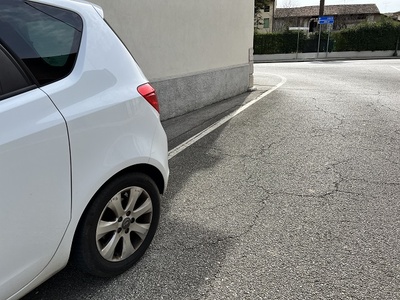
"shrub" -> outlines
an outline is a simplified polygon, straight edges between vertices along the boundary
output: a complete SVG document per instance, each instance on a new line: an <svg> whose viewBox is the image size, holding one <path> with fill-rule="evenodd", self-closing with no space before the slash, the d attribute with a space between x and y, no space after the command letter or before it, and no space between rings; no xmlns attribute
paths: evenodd
<svg viewBox="0 0 400 300"><path fill-rule="evenodd" d="M289 31L282 33L258 34L254 36L254 54L265 54L288 53L292 53L296 52L297 44L297 40L298 32L293 32ZM305 33L300 33L300 41L304 41L305 37Z"/></svg>
<svg viewBox="0 0 400 300"><path fill-rule="evenodd" d="M329 47L329 51L361 51L394 50L397 42L400 38L400 22L393 21L387 18L383 18L380 22L374 23L363 23L351 28L331 33ZM294 31L287 31L282 33L256 34L254 37L254 54L267 54L290 53L295 53L297 46L297 39L298 33ZM300 32L299 47L299 52L317 52L318 38L319 33L312 33L307 36L304 32ZM328 32L322 32L319 52L326 52Z"/></svg>
<svg viewBox="0 0 400 300"><path fill-rule="evenodd" d="M364 23L352 28L343 30L335 33L333 35L335 42L335 51L361 51L394 50L396 45L396 43L400 36L400 23L391 21L383 18L381 22L375 23Z"/></svg>

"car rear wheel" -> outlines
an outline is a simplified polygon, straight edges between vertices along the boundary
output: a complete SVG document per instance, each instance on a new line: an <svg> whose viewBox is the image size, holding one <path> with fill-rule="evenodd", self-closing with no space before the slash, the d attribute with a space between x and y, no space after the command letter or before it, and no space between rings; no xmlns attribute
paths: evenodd
<svg viewBox="0 0 400 300"><path fill-rule="evenodd" d="M160 195L155 183L149 176L141 173L126 174L111 181L96 195L81 221L75 238L72 258L76 265L84 271L96 276L107 277L117 275L127 270L141 258L153 239L159 220L160 211L159 206Z"/></svg>

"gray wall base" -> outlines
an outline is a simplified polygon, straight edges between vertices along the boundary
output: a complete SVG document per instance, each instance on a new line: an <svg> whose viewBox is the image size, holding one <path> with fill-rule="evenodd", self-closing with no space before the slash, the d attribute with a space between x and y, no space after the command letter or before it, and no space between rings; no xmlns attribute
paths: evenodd
<svg viewBox="0 0 400 300"><path fill-rule="evenodd" d="M247 91L249 87L250 64L211 71L203 73L176 78L159 81L150 82L157 91L161 114L161 119L164 120L179 116L192 111L228 98L238 95Z"/></svg>

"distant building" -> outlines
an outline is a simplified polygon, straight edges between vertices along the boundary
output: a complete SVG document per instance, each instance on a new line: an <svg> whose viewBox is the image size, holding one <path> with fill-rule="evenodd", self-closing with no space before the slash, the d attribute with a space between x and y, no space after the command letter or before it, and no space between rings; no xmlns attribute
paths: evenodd
<svg viewBox="0 0 400 300"><path fill-rule="evenodd" d="M274 21L275 17L276 5L276 1L274 0L270 0L269 2L267 1L266 5L261 9L255 21L255 28L257 32L262 34L265 33L271 33L273 30Z"/></svg>
<svg viewBox="0 0 400 300"><path fill-rule="evenodd" d="M390 13L386 13L385 15L393 19L393 20L400 21L400 11L398 12Z"/></svg>
<svg viewBox="0 0 400 300"><path fill-rule="evenodd" d="M351 27L363 22L376 22L382 17L378 8L375 4L361 4L359 5L325 5L324 15L329 16L333 16L334 18L333 30L338 30ZM317 27L317 21L319 14L319 6L304 6L306 7L282 8L277 8L275 14L274 31L282 31L287 30L288 27L308 27L310 32L314 32Z"/></svg>

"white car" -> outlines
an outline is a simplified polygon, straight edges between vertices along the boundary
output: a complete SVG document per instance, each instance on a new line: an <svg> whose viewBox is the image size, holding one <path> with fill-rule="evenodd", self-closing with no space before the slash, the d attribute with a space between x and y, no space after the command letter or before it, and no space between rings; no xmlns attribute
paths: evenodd
<svg viewBox="0 0 400 300"><path fill-rule="evenodd" d="M144 253L154 236L159 219L159 199L166 188L169 176L166 135L161 125L156 94L130 54L104 20L102 8L87 2L66 0L0 0L0 280L0 299L19 299L65 266L70 259L85 271L98 276L114 276L130 268Z"/></svg>

